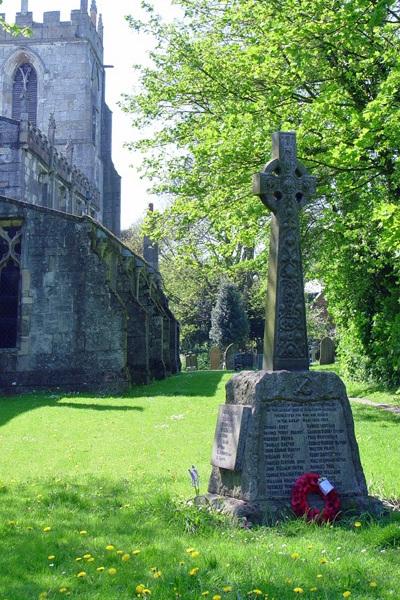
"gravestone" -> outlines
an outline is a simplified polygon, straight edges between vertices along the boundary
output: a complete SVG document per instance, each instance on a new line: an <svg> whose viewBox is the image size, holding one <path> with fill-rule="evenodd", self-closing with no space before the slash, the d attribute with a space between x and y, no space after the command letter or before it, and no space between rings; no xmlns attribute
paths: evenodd
<svg viewBox="0 0 400 600"><path fill-rule="evenodd" d="M221 509L259 521L266 521L290 507L291 491L297 478L307 472L315 472L329 479L341 497L343 509L354 507L357 511L371 508L355 435L351 410L344 384L335 373L309 371L309 362L300 243L299 212L313 193L316 181L297 160L295 134L280 132L273 135L273 157L263 172L254 177L254 191L272 212L264 345L264 371L242 371L230 379L226 387L226 403L220 408L211 463L213 467L206 500Z"/></svg>
<svg viewBox="0 0 400 600"><path fill-rule="evenodd" d="M192 371L197 370L198 364L197 359L197 355L193 353L192 353L185 355L186 363L186 370L188 371Z"/></svg>
<svg viewBox="0 0 400 600"><path fill-rule="evenodd" d="M215 346L211 348L210 353L210 369L213 370L217 370L221 369L222 363L222 353L219 347Z"/></svg>
<svg viewBox="0 0 400 600"><path fill-rule="evenodd" d="M320 365L334 364L335 359L334 344L332 339L328 337L324 337L320 343L320 361L319 359Z"/></svg>
<svg viewBox="0 0 400 600"><path fill-rule="evenodd" d="M223 368L227 370L233 370L234 368L234 358L237 352L237 348L235 344L231 343L226 349L224 353L223 364Z"/></svg>

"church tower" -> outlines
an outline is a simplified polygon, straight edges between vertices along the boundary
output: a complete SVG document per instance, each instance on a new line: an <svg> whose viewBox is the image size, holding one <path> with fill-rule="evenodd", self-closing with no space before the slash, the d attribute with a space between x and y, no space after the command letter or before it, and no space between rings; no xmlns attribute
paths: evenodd
<svg viewBox="0 0 400 600"><path fill-rule="evenodd" d="M54 146L61 154L68 155L74 164L100 193L99 208L96 218L116 234L120 234L120 178L113 165L111 154L111 125L112 115L105 101L105 70L103 62L103 21L97 10L96 1L80 0L80 7L71 11L70 21L61 21L59 11L44 12L43 23L35 22L27 0L21 0L21 10L16 16L16 25L31 28L31 37L14 36L0 30L0 116L19 121L26 115L30 123L46 134L51 120L55 121Z"/></svg>

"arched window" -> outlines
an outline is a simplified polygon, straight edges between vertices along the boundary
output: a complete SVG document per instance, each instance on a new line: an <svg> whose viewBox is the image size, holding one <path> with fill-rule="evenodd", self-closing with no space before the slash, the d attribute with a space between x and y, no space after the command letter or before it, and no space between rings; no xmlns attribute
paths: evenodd
<svg viewBox="0 0 400 600"><path fill-rule="evenodd" d="M12 119L20 120L22 113L28 113L28 118L31 123L36 124L37 116L37 74L35 68L29 63L22 63L16 70L14 75L13 88Z"/></svg>
<svg viewBox="0 0 400 600"><path fill-rule="evenodd" d="M17 223L2 223L0 220L0 348L11 348L16 347L18 328L18 316L20 276L21 236L21 226Z"/></svg>

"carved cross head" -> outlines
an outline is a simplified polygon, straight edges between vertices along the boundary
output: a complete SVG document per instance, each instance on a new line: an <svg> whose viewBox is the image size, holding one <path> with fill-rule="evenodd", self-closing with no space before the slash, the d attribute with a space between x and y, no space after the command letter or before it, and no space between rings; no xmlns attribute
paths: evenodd
<svg viewBox="0 0 400 600"><path fill-rule="evenodd" d="M295 204L300 210L315 192L316 184L315 177L310 176L304 166L297 161L296 140L296 134L292 132L277 132L272 135L272 159L265 167L263 172L255 174L253 180L253 193L259 196L263 203L275 214L285 210L286 206Z"/></svg>

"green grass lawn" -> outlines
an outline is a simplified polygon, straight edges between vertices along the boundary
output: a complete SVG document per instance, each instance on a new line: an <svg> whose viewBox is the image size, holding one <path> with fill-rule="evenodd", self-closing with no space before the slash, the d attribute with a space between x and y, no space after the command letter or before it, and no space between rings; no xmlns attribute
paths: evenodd
<svg viewBox="0 0 400 600"><path fill-rule="evenodd" d="M321 366L315 363L311 366L313 370L335 371L340 376L341 376L346 386L348 396L354 398L366 398L378 404L386 404L396 406L400 406L400 388L396 389L388 389L382 384L371 382L354 381L345 377L341 371L340 362L333 363L335 364Z"/></svg>
<svg viewBox="0 0 400 600"><path fill-rule="evenodd" d="M131 600L137 597L136 587L142 583L156 600L218 598L233 600L258 597L279 600L295 598L340 599L345 592L351 592L350 599L400 599L400 517L390 516L379 522L366 515L323 528L294 519L269 528L238 529L221 516L187 506L184 501L193 494L186 469L194 463L199 469L205 493L210 469L209 461L218 407L224 400L224 385L230 375L219 372L185 373L151 385L133 389L129 395L116 398L47 394L1 399L0 422L1 464L0 481L0 600L22 600L71 597L86 600ZM372 493L400 499L400 417L358 404L353 408L364 470Z"/></svg>

